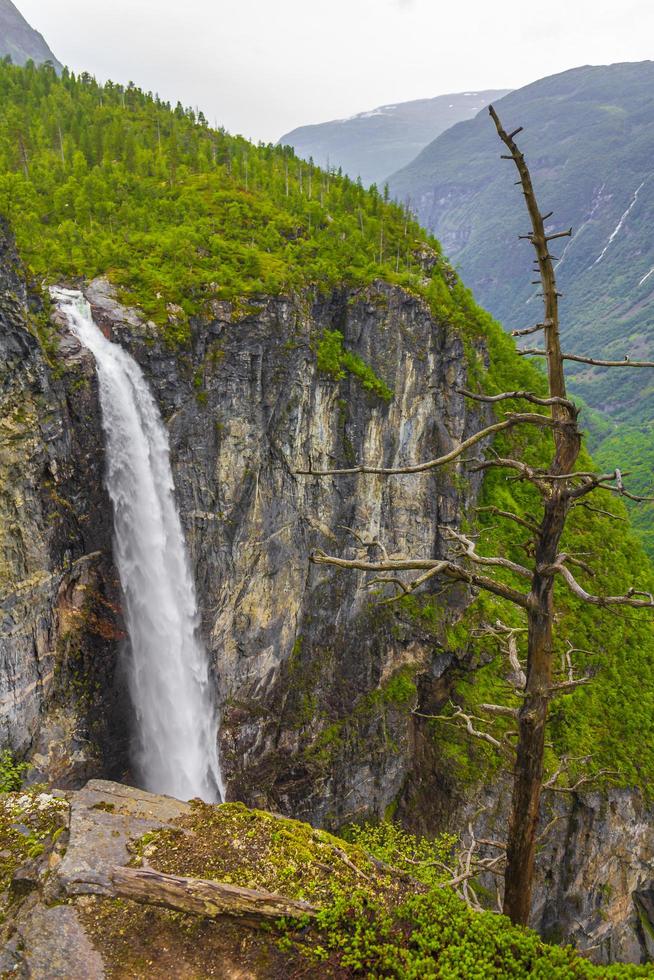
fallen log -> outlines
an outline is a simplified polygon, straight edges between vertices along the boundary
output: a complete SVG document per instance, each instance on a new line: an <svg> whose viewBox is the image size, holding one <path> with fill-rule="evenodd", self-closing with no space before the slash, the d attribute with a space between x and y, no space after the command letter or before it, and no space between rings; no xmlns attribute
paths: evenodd
<svg viewBox="0 0 654 980"><path fill-rule="evenodd" d="M289 899L266 891L259 891L214 881L165 874L149 869L114 867L111 873L111 880L115 896L145 904L158 906L211 918L223 916L233 916L256 924L262 920L304 916L315 917L317 910L307 902Z"/></svg>

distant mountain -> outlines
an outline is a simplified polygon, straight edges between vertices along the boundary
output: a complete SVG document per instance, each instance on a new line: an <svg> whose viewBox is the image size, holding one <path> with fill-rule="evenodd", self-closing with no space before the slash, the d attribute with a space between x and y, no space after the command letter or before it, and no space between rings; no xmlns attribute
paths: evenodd
<svg viewBox="0 0 654 980"><path fill-rule="evenodd" d="M307 159L311 157L318 166L342 167L344 172L353 178L361 177L365 186L373 183L382 184L390 174L410 161L435 137L459 121L471 118L484 106L506 95L509 89L459 93L384 106L344 119L300 127L280 138L280 144L293 146L298 156Z"/></svg>
<svg viewBox="0 0 654 980"><path fill-rule="evenodd" d="M31 27L11 0L0 0L0 58L10 56L14 64L22 65L31 60L38 64L50 61L58 71L62 67L47 44L42 35Z"/></svg>
<svg viewBox="0 0 654 980"><path fill-rule="evenodd" d="M625 354L654 360L654 62L648 62L579 68L538 81L506 96L495 105L506 128L525 127L519 142L529 161L542 208L556 212L548 224L551 231L573 226L575 236L552 243L552 249L561 259L556 270L562 294L562 330L568 351L621 359ZM391 193L402 201L409 195L422 223L435 233L478 300L510 329L530 326L541 314L529 273L532 258L528 244L517 239L529 226L512 167L499 159L502 149L488 114L482 111L472 120L460 123L439 136L408 165L390 178ZM594 450L604 465L637 466L642 489L654 485L654 371L594 369L570 363L574 389L613 423L594 432ZM523 346L539 346L535 334ZM654 510L645 518L654 530ZM648 544L654 555L654 532Z"/></svg>

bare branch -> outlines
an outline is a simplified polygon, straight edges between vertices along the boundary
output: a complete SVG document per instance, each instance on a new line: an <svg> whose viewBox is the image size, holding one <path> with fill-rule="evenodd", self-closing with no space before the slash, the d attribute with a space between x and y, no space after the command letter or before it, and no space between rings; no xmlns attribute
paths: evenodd
<svg viewBox="0 0 654 980"><path fill-rule="evenodd" d="M654 501L654 497L635 495L625 489L622 479L624 475L618 468L611 474L596 475L590 474L579 474L585 480L582 486L570 491L569 496L571 500L575 501L598 489L602 489L620 495L637 502L650 502ZM616 486L610 486L609 482L613 480L616 482Z"/></svg>
<svg viewBox="0 0 654 980"><path fill-rule="evenodd" d="M561 353L561 359L586 364L593 366L609 367L654 368L654 361L635 361L626 356L621 360L607 360L592 358L566 353ZM520 349L516 352L522 356L548 356L548 351L540 349Z"/></svg>
<svg viewBox="0 0 654 980"><path fill-rule="evenodd" d="M475 728L473 722L481 720L472 715L466 714L459 706L455 706L456 709L453 715L430 715L424 714L416 710L412 711L414 715L424 719L449 723L457 723L459 719L463 722L465 729L470 735L491 745L497 749L502 749L502 743L492 735Z"/></svg>
<svg viewBox="0 0 654 980"><path fill-rule="evenodd" d="M380 550L384 559L388 559L388 554L384 545L377 539L371 539L367 540L363 538L363 536L354 529L345 525L338 525L339 528L348 532L365 548L376 547Z"/></svg>
<svg viewBox="0 0 654 980"><path fill-rule="evenodd" d="M546 323L538 323L533 326L526 328L522 329L518 329L511 331L510 335L514 337L519 336L523 336L535 333L546 328Z"/></svg>
<svg viewBox="0 0 654 980"><path fill-rule="evenodd" d="M403 582L402 580L394 576L382 577L377 577L370 582L369 585L380 584L393 584L399 587L401 591L396 594L382 601L382 605L391 604L398 601L405 595L410 595L431 578L443 572L439 563L422 575L408 583ZM430 593L430 598L432 599L446 592L455 583L451 582L446 584L442 589L434 593Z"/></svg>
<svg viewBox="0 0 654 980"><path fill-rule="evenodd" d="M457 541L463 545L462 555L474 562L481 565L504 568L530 580L532 577L532 572L525 567L507 559L499 557L488 557L479 555L476 551L474 542L468 537L447 526L439 525L439 529L449 537Z"/></svg>
<svg viewBox="0 0 654 980"><path fill-rule="evenodd" d="M462 461L470 465L473 472L488 468L495 467L512 469L520 474L522 479L528 480L536 485L561 482L571 480L580 479L594 482L591 489L618 478L628 473L621 474L621 470L616 470L609 474L599 474L589 471L573 471L563 474L551 473L531 467L521 461L511 458L501 457L491 448L492 459L484 460L477 458L470 458ZM620 486L613 489L624 491L624 487Z"/></svg>
<svg viewBox="0 0 654 980"><path fill-rule="evenodd" d="M570 229L550 235L546 235L545 238L546 242L572 236L573 229L571 227Z"/></svg>
<svg viewBox="0 0 654 980"><path fill-rule="evenodd" d="M518 656L517 634L529 632L526 627L510 627L497 620L494 625L486 624L481 628L472 632L472 636L479 638L490 636L496 640L501 651L507 656L511 670L508 680L512 687L518 692L522 692L526 684L526 676Z"/></svg>
<svg viewBox="0 0 654 980"><path fill-rule="evenodd" d="M482 703L478 705L479 709L493 715L509 717L518 719L519 709L503 705Z"/></svg>
<svg viewBox="0 0 654 980"><path fill-rule="evenodd" d="M537 837L537 843L542 844L547 838L549 834L555 825L562 817L558 814L552 818L543 830Z"/></svg>
<svg viewBox="0 0 654 980"><path fill-rule="evenodd" d="M542 427L557 428L563 425L575 424L571 420L558 421L542 415L531 413L512 413L505 419L481 430L462 442L459 446L442 456L424 463L403 467L390 467L370 466L362 464L356 467L330 470L296 470L297 475L318 476L368 474L387 475L404 475L424 472L451 462L456 459L469 448L497 433L519 424L530 424Z"/></svg>
<svg viewBox="0 0 654 980"><path fill-rule="evenodd" d="M478 472L494 467L514 470L520 475L514 479L529 481L534 485L542 492L548 492L548 486L545 478L546 474L540 472L520 461L512 458L500 457L495 453L493 453L493 458L484 460L477 458L467 459L463 461L470 466L471 473Z"/></svg>
<svg viewBox="0 0 654 980"><path fill-rule="evenodd" d="M511 520L536 534L539 533L539 528L536 523L510 512L502 510L492 505L475 508L478 513L486 512Z"/></svg>
<svg viewBox="0 0 654 980"><path fill-rule="evenodd" d="M618 778L620 775L619 771L606 768L600 769L593 773L578 778L572 785L566 786L559 786L555 783L561 775L568 771L567 763L576 760L566 759L561 767L556 771L554 775L543 784L543 789L550 792L561 793L575 793L583 786L595 783L602 777L614 778ZM578 761L588 761L586 759Z"/></svg>
<svg viewBox="0 0 654 980"><path fill-rule="evenodd" d="M573 507L582 507L590 512L596 513L600 515L608 517L621 522L628 523L628 519L619 515L613 513L604 509L595 507L584 501L579 501L573 504Z"/></svg>
<svg viewBox="0 0 654 980"><path fill-rule="evenodd" d="M378 584L391 584L395 585L400 589L402 593L407 594L412 590L406 586L408 585L400 579L394 576L382 577L376 577L370 581L369 586L371 587Z"/></svg>
<svg viewBox="0 0 654 980"><path fill-rule="evenodd" d="M462 388L456 387L455 391L470 399L486 403L495 403L507 400L516 400L521 399L540 406L565 405L573 411L577 408L573 402L565 398L556 397L548 398L544 398L527 391L519 390L493 395L488 395L478 394Z"/></svg>
<svg viewBox="0 0 654 980"><path fill-rule="evenodd" d="M524 608L530 608L530 596L494 580L467 570L451 561L439 561L431 559L390 559L386 561L374 562L359 560L349 560L327 555L319 549L311 554L310 559L313 563L331 565L337 567L373 572L427 570L431 572L430 577L443 574L456 581L460 581L492 593ZM415 591L410 582L407 586L407 591Z"/></svg>
<svg viewBox="0 0 654 980"><path fill-rule="evenodd" d="M539 572L544 575L555 574L560 574L574 594L579 598L588 603L602 607L613 605L621 605L639 608L654 608L654 598L651 593L636 590L632 588L625 594L621 596L598 596L592 595L585 591L574 578L571 572L561 563L539 568ZM643 595L644 599L635 598Z"/></svg>
<svg viewBox="0 0 654 980"><path fill-rule="evenodd" d="M592 680L592 675L585 675L583 677L551 685L547 694L553 695L567 693L580 686L586 685L588 683Z"/></svg>
<svg viewBox="0 0 654 980"><path fill-rule="evenodd" d="M578 567L591 577L595 577L595 572L589 565L573 555L562 553L556 556L556 562L562 564L567 561L568 563Z"/></svg>
<svg viewBox="0 0 654 980"><path fill-rule="evenodd" d="M526 683L526 676L518 657L518 651L516 635L516 631L513 631L508 639L507 650L507 654L512 672L509 679L517 689L524 690Z"/></svg>

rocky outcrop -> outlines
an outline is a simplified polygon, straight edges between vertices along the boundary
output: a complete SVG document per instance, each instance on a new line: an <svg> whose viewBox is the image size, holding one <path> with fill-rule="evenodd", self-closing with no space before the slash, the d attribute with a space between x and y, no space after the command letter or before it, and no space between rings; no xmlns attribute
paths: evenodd
<svg viewBox="0 0 654 980"><path fill-rule="evenodd" d="M223 977L235 980L281 980L286 977L348 976L347 970L326 974L325 965L289 948L282 951L281 934L275 930L282 916L302 919L303 934L316 911L310 903L292 897L303 885L320 897L322 905L331 892L324 884L365 884L392 892L395 871L379 868L363 851L299 823L236 805L224 807L196 807L173 799L102 780L91 780L81 791L53 794L6 794L0 800L0 836L4 849L0 857L0 974L34 979L99 980L104 977ZM179 859L186 876L158 872L159 863ZM26 834L39 841L33 857L23 861ZM284 873L295 866L300 881L284 882ZM236 880L255 878L256 888L231 883ZM198 861L209 873L207 880L197 877ZM181 856L179 848L189 844L192 853ZM259 886L274 883L274 893Z"/></svg>
<svg viewBox="0 0 654 980"><path fill-rule="evenodd" d="M654 879L654 811L639 791L610 788L602 792L544 792L543 797L537 872L530 924L550 943L571 943L595 963L643 963L652 961L652 936L654 932L654 908L650 898ZM499 774L490 785L479 787L463 807L455 807L443 821L456 834L472 820L478 837L505 840L511 790L510 779ZM497 883L492 878L485 883L493 894Z"/></svg>

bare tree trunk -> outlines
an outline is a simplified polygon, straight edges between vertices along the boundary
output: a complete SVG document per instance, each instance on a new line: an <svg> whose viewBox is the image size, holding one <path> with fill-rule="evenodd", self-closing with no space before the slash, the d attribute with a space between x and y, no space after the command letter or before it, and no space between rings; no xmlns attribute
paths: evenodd
<svg viewBox="0 0 654 980"><path fill-rule="evenodd" d="M527 924L530 912L535 862L536 838L543 778L545 731L552 678L553 656L552 639L554 616L552 566L556 565L558 552L570 505L566 482L562 481L552 489L545 501L543 518L536 538L535 567L527 614L528 626L527 676L524 700L519 713L519 728L511 812L507 845L507 862L505 880L504 912L516 923ZM553 430L555 453L548 472L555 477L573 473L581 444L576 410L567 400L564 367L559 335L558 290L549 242L560 235L548 236L545 230L545 218L540 212L530 174L523 155L513 138L517 133L507 134L492 106L490 113L517 169L533 229L527 236L535 250L544 303L543 329L547 356L548 382L552 419L560 425Z"/></svg>
<svg viewBox="0 0 654 980"><path fill-rule="evenodd" d="M394 598L408 594L438 577L467 583L523 608L527 617L527 661L521 707L481 705L482 710L517 718L518 730L507 846L503 911L517 924L527 924L531 907L540 801L544 780L545 729L550 698L589 679L570 676L568 682L553 684L554 583L557 574L577 598L594 605L654 609L654 595L632 588L622 595L591 595L575 580L566 562L591 570L574 556L559 552L568 514L588 493L601 489L636 500L654 500L627 492L619 469L608 475L574 471L581 447L577 407L567 398L564 370L565 359L591 364L654 367L654 362L608 362L562 353L559 330L558 293L550 241L571 235L572 229L552 234L545 229L551 214L541 215L525 158L513 139L521 129L507 134L492 106L489 110L508 153L504 158L515 163L533 229L525 236L534 248L544 307L544 322L513 333L520 336L543 331L546 349L518 353L534 353L547 359L548 397L524 390L487 395L456 388L465 397L490 404L519 399L551 412L507 412L504 417L460 442L447 453L430 461L397 467L363 463L351 467L331 469L300 469L297 474L312 477L372 473L385 476L427 472L460 458L482 440L520 424L553 431L553 451L548 470L532 467L517 459L495 456L486 460L468 460L474 473L493 467L509 469L538 489L543 507L541 523L495 507L483 508L527 528L533 536L533 558L528 567L503 557L479 554L472 539L448 526L440 529L455 545L455 555L440 560L393 555L377 540L363 542L380 550L381 558L345 559L316 550L310 558L314 563L375 573L374 583L385 583L399 590ZM474 727L475 718L458 708L447 720L462 719L468 732L501 750L506 747L502 741ZM486 570L500 567L530 582L528 593L480 571L479 566ZM407 584L400 576L409 569L421 573ZM563 769L563 764L545 785L551 788ZM383 253L383 224L380 235L380 261ZM359 220L363 231L363 216L359 207ZM522 667L514 654L519 674Z"/></svg>

